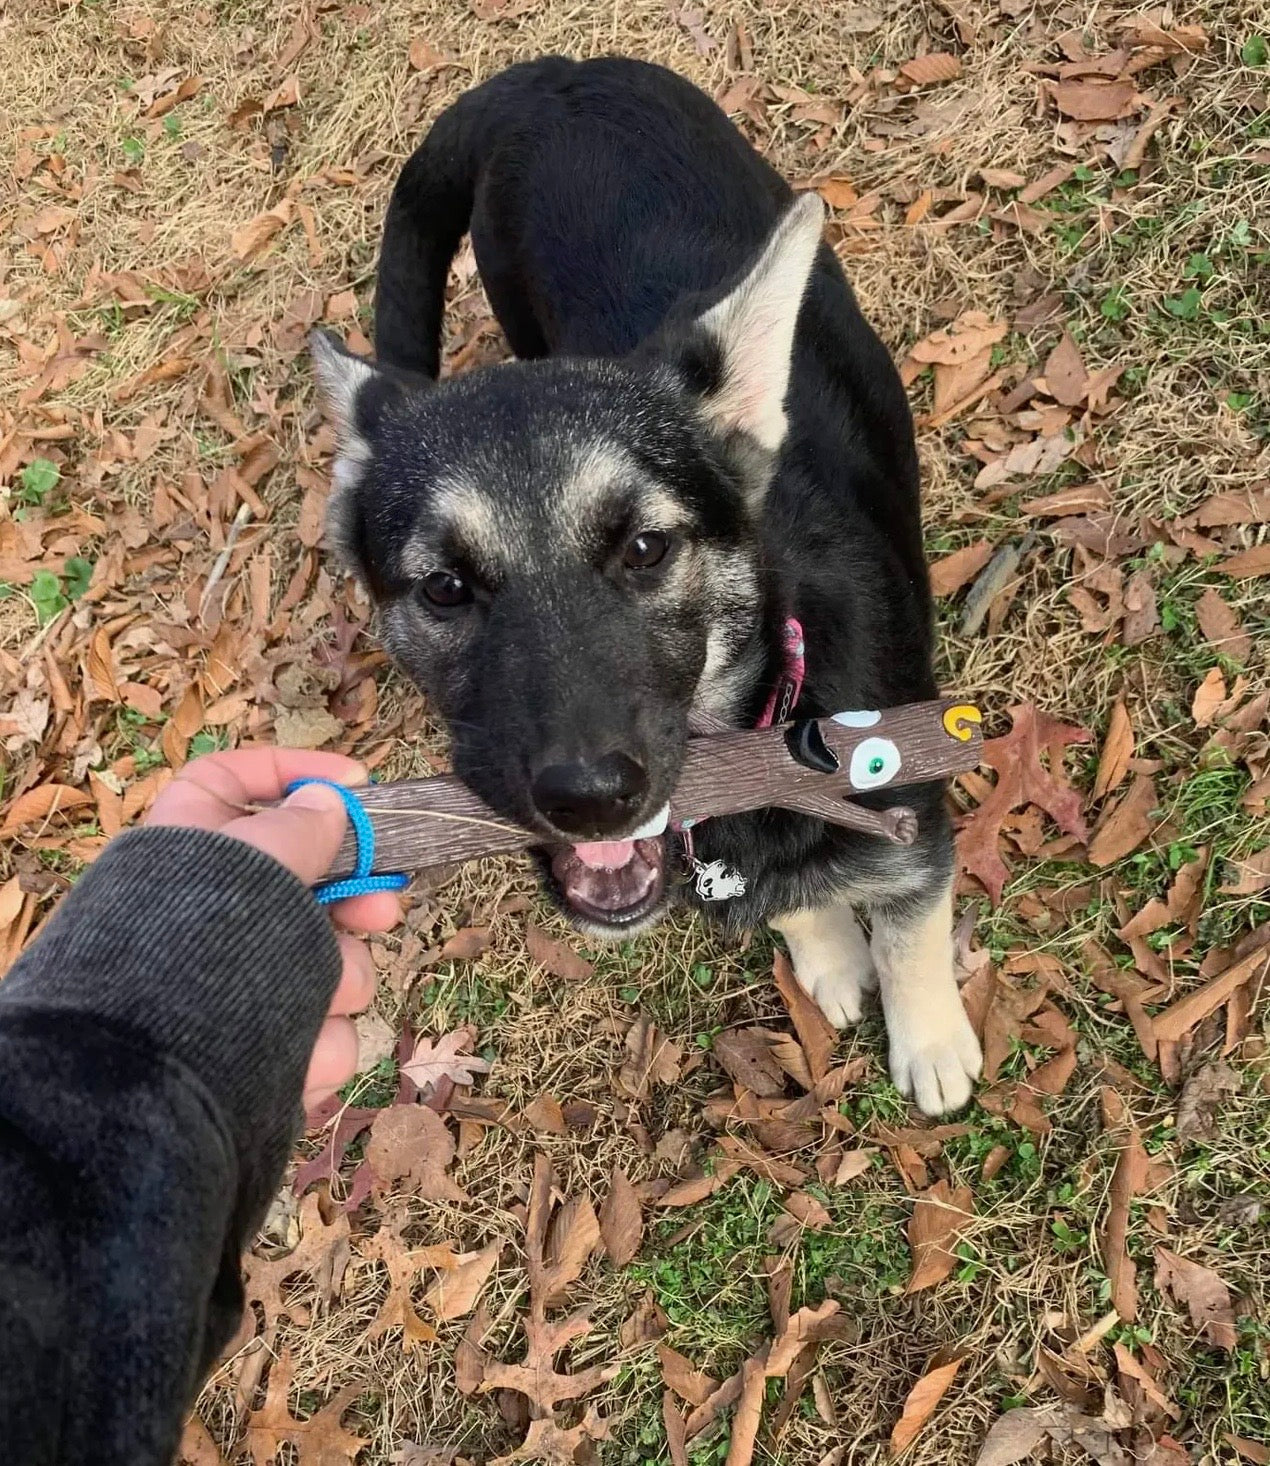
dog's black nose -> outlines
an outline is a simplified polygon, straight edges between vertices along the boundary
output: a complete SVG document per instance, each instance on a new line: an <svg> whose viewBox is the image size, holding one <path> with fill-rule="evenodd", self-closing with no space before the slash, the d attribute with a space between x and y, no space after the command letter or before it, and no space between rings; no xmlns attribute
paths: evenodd
<svg viewBox="0 0 1270 1466"><path fill-rule="evenodd" d="M595 761L552 764L542 769L533 781L531 795L536 808L553 826L567 834L592 838L615 832L630 824L647 792L648 778L644 767L629 756L614 751Z"/></svg>

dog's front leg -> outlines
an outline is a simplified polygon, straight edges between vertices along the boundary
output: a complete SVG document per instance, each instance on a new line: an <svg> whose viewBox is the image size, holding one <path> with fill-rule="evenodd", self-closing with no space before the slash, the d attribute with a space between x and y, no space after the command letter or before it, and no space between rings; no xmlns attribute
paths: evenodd
<svg viewBox="0 0 1270 1466"><path fill-rule="evenodd" d="M881 997L888 1034L890 1071L896 1086L930 1116L964 1106L982 1069L982 1051L962 1005L955 978L952 936L952 883L948 880L933 897L916 897L872 909L872 953L880 979Z"/></svg>
<svg viewBox="0 0 1270 1466"><path fill-rule="evenodd" d="M849 905L843 904L777 916L768 923L786 939L796 979L837 1028L860 1020L864 996L877 988L877 977L867 941Z"/></svg>

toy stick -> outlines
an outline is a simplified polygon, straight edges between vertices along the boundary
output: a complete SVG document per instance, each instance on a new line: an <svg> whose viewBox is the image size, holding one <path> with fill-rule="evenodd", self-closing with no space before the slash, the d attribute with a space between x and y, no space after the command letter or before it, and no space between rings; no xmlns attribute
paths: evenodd
<svg viewBox="0 0 1270 1466"><path fill-rule="evenodd" d="M680 781L671 800L671 825L693 825L709 818L773 806L803 813L905 845L917 838L916 815L903 806L877 811L851 802L850 794L942 779L979 765L981 715L971 704L941 700L878 711L847 713L760 730L711 732L689 740ZM545 842L543 836L501 818L453 774L370 786L359 795L375 830L376 872L405 871L519 851ZM340 878L353 870L355 851L352 834L347 835L330 876Z"/></svg>

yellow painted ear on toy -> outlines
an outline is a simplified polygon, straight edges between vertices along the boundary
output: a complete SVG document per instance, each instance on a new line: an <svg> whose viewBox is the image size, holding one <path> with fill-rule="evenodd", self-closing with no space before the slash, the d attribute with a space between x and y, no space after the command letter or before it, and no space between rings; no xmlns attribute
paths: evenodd
<svg viewBox="0 0 1270 1466"><path fill-rule="evenodd" d="M973 735L973 725L982 724L982 714L977 707L967 704L951 705L944 711L942 720L945 731L952 737L963 742L969 741Z"/></svg>

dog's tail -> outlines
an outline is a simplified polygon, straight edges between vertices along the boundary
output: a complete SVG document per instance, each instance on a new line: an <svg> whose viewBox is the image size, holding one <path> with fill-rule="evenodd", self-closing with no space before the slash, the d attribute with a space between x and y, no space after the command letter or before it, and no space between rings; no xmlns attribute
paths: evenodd
<svg viewBox="0 0 1270 1466"><path fill-rule="evenodd" d="M571 66L566 59L549 57L510 68L461 97L438 117L421 145L408 160L394 188L386 220L379 264L375 310L375 349L379 363L435 379L439 376L442 319L449 266L469 225L480 169L505 121L516 117L529 92L551 84L558 69Z"/></svg>

